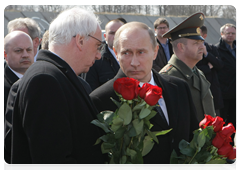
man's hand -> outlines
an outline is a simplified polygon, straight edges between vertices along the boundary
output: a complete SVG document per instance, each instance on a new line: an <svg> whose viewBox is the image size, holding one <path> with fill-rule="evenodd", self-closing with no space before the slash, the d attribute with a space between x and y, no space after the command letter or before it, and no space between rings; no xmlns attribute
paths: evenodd
<svg viewBox="0 0 240 170"><path fill-rule="evenodd" d="M211 70L213 67L213 65L209 62L208 61L208 65Z"/></svg>
<svg viewBox="0 0 240 170"><path fill-rule="evenodd" d="M205 57L207 54L207 50L205 44L203 48L204 51L203 52Z"/></svg>

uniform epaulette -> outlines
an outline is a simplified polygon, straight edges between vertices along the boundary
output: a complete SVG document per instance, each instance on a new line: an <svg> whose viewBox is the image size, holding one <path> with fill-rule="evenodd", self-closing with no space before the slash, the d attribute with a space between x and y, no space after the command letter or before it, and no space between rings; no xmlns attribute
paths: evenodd
<svg viewBox="0 0 240 170"><path fill-rule="evenodd" d="M160 72L160 73L167 72L170 70L172 70L170 69L174 66L170 64L168 64L162 68Z"/></svg>

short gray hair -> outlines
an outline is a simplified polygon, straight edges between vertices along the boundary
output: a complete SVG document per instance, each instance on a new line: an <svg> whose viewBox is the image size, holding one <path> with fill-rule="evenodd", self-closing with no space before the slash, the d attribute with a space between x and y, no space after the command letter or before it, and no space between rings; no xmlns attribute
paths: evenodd
<svg viewBox="0 0 240 170"><path fill-rule="evenodd" d="M88 11L84 9L82 9L78 7L75 7L64 11L57 16L50 25L49 30L49 45L55 45L53 44L64 45L69 44L73 36L75 36L78 34L84 37L85 37L89 34L94 34L99 26L100 29L100 23L98 19L92 11Z"/></svg>
<svg viewBox="0 0 240 170"><path fill-rule="evenodd" d="M138 27L136 28L141 28L147 31L148 31L150 37L150 41L152 45L152 46L154 50L157 45L157 43L153 30L145 24L140 22L130 22L128 23L127 23L120 27L115 34L114 38L114 42L113 45L116 50L118 49L119 42L119 38L122 31L129 27L130 27L130 28L134 26L135 28Z"/></svg>
<svg viewBox="0 0 240 170"><path fill-rule="evenodd" d="M234 24L228 23L224 25L220 28L220 33L224 33L226 27L232 27L236 29L236 26Z"/></svg>
<svg viewBox="0 0 240 170"><path fill-rule="evenodd" d="M187 38L181 38L177 39L173 41L171 41L172 45L173 51L176 52L178 51L177 44L179 43L183 43L181 44L187 45Z"/></svg>
<svg viewBox="0 0 240 170"><path fill-rule="evenodd" d="M41 36L41 30L38 24L33 19L29 18L17 18L9 22L7 27L8 29L8 33L12 32L13 30L22 28L26 28L28 29L28 33L31 38L34 39L37 37L40 38Z"/></svg>

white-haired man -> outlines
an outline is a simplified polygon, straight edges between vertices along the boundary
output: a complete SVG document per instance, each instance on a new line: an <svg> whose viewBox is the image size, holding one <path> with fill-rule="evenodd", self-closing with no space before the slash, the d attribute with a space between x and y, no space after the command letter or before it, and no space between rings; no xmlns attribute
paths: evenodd
<svg viewBox="0 0 240 170"><path fill-rule="evenodd" d="M72 8L61 13L51 24L49 30L49 51L45 50L40 50L38 56L37 61L25 74L19 83L18 86L13 114L12 139L12 163L17 164L27 164L32 163L36 164L47 163L54 164L71 163L69 164L78 163L90 164L97 163L104 163L104 159L99 145L94 145L96 139L102 135L100 129L89 122L96 118L97 111L87 93L84 89L82 84L77 77L80 73L87 72L96 59L100 59L100 50L102 46L101 37L101 29L97 18L93 13L79 8Z"/></svg>

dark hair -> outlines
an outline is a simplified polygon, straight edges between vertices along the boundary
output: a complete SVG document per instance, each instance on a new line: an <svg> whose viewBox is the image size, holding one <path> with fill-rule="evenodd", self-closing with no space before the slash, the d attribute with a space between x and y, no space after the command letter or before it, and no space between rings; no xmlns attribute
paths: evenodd
<svg viewBox="0 0 240 170"><path fill-rule="evenodd" d="M203 25L203 26L200 27L201 30L203 34L207 34L207 27Z"/></svg>
<svg viewBox="0 0 240 170"><path fill-rule="evenodd" d="M162 24L162 23L167 25L168 29L169 28L169 24L167 20L164 18L158 18L154 23L154 28L156 29L158 25Z"/></svg>
<svg viewBox="0 0 240 170"><path fill-rule="evenodd" d="M123 18L116 18L121 21L125 24L128 22Z"/></svg>

